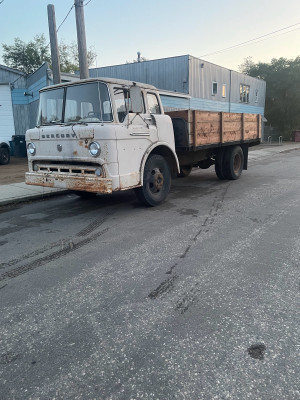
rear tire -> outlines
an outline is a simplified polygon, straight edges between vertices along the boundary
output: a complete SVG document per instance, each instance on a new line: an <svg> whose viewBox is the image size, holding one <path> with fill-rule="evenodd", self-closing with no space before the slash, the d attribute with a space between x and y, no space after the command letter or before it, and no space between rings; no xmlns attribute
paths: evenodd
<svg viewBox="0 0 300 400"><path fill-rule="evenodd" d="M225 150L221 151L216 155L215 166L215 170L217 177L221 180L222 180L226 179L224 173L224 151Z"/></svg>
<svg viewBox="0 0 300 400"><path fill-rule="evenodd" d="M10 160L10 153L8 148L4 147L2 148L0 148L0 165L5 165L9 164Z"/></svg>
<svg viewBox="0 0 300 400"><path fill-rule="evenodd" d="M225 179L234 180L238 179L241 175L243 170L244 160L244 156L242 148L240 146L236 146L227 149L225 154L224 156L223 167Z"/></svg>
<svg viewBox="0 0 300 400"><path fill-rule="evenodd" d="M135 189L136 195L140 202L145 205L154 207L163 202L167 197L169 193L171 184L171 174L170 169L168 163L165 158L159 155L154 154L147 159L144 170L143 182L143 186Z"/></svg>

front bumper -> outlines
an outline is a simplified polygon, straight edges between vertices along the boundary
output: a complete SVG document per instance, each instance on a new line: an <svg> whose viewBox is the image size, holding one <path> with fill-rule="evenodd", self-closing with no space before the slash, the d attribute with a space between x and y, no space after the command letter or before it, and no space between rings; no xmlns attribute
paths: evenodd
<svg viewBox="0 0 300 400"><path fill-rule="evenodd" d="M64 189L78 191L84 191L98 193L105 193L109 194L112 193L112 180L95 176L77 176L71 175L64 173L45 173L27 172L25 175L25 184L32 185Z"/></svg>

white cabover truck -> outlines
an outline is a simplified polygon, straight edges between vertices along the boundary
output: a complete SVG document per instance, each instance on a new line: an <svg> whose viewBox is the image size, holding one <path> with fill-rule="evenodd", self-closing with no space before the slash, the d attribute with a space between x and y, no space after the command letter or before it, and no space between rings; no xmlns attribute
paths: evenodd
<svg viewBox="0 0 300 400"><path fill-rule="evenodd" d="M261 116L254 114L240 114L191 110L184 110L164 113L158 90L154 87L146 84L107 78L97 78L52 86L41 90L37 127L27 131L26 137L29 165L29 171L26 175L26 184L68 189L82 196L93 193L110 193L123 190L134 189L139 200L150 206L155 206L165 200L169 192L172 176L187 176L193 167L207 168L214 164L217 176L221 179L239 179L243 169L247 169L248 147L260 143L261 129Z"/></svg>

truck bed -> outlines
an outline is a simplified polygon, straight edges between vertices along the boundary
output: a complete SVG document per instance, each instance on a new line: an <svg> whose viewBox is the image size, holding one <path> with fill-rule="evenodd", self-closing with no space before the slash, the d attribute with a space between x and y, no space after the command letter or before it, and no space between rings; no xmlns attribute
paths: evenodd
<svg viewBox="0 0 300 400"><path fill-rule="evenodd" d="M182 110L178 111L165 112L172 118L175 137L175 142L176 148L181 149L196 151L202 148L214 147L218 147L236 143L240 143L259 144L261 137L261 115L257 114L232 113L222 112L212 112L196 110Z"/></svg>

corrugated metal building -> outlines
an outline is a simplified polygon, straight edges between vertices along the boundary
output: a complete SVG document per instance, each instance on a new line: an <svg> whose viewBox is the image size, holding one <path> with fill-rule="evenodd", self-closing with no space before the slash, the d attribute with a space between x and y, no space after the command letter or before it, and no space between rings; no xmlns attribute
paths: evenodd
<svg viewBox="0 0 300 400"><path fill-rule="evenodd" d="M142 82L153 85L162 90L177 92L177 96L167 94L162 92L162 101L165 109L169 110L190 108L211 111L238 112L254 113L264 115L266 83L263 81L225 68L205 61L189 55L175 57L113 66L90 69L90 77L105 77L125 79ZM179 96L179 93L185 94L185 96Z"/></svg>

